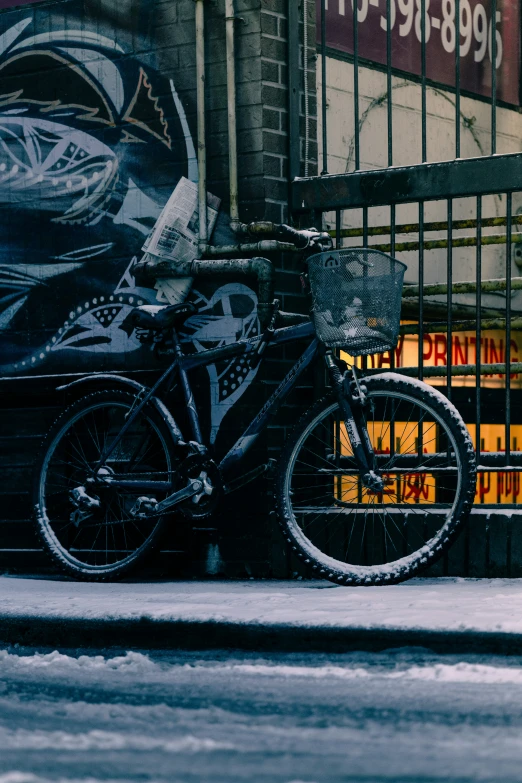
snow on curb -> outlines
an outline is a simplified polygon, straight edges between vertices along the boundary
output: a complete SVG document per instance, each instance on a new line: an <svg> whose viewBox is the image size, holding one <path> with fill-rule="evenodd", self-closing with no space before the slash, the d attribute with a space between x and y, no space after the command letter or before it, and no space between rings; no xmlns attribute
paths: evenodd
<svg viewBox="0 0 522 783"><path fill-rule="evenodd" d="M417 579L400 585L381 587L342 587L323 582L170 582L101 584L8 577L0 577L0 635L3 640L43 644L57 632L60 644L99 646L119 643L145 647L170 646L253 646L293 648L338 646L359 643L395 644L394 638L403 643L441 645L445 636L454 643L509 646L522 649L522 580Z"/></svg>

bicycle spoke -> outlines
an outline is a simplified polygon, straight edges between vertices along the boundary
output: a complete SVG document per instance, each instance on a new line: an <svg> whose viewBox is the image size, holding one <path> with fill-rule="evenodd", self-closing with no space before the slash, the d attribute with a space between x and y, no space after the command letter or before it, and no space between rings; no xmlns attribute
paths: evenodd
<svg viewBox="0 0 522 783"><path fill-rule="evenodd" d="M336 405L317 418L301 440L292 463L291 495L287 501L295 513L297 522L308 540L322 552L347 564L368 567L376 567L417 551L434 536L433 525L441 527L451 518L457 497L459 466L454 451L448 451L451 437L443 422L415 399L383 393L369 394L367 431L378 459L376 464L385 484L381 493L369 490L363 484L343 422ZM441 455L445 453L444 469L454 466L455 474L438 473ZM396 443L391 444L392 422Z"/></svg>
<svg viewBox="0 0 522 783"><path fill-rule="evenodd" d="M55 442L48 458L40 489L41 504L46 510L43 522L59 550L68 553L68 562L96 570L119 567L147 544L161 520L159 516L146 520L132 517L130 510L135 504L139 495L104 484L87 482L101 455L119 434L131 405L107 402L89 407L72 419ZM114 475L172 476L172 468L166 445L148 417L143 413L132 424L118 442L105 468ZM81 487L91 506L82 505L78 508L73 504L71 491ZM157 493L159 501L166 496L167 492Z"/></svg>

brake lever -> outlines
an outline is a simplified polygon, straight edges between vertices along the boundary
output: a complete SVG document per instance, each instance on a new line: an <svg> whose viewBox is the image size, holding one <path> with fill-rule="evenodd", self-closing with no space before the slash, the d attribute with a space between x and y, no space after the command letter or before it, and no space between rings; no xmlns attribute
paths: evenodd
<svg viewBox="0 0 522 783"><path fill-rule="evenodd" d="M315 232L313 236L310 237L309 243L309 247L316 247L321 251L325 251L333 249L333 240L328 232Z"/></svg>

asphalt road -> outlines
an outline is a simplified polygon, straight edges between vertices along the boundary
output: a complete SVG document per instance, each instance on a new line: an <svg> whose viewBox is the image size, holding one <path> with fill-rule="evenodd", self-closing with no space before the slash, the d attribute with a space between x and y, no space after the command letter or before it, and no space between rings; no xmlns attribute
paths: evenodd
<svg viewBox="0 0 522 783"><path fill-rule="evenodd" d="M405 650L388 654L351 654L344 656L281 655L262 658L228 651L217 654L155 655L116 653L101 655L66 654L14 650L0 651L0 783L36 783L42 781L162 781L190 783L230 783L235 780L262 783L376 782L522 781L522 659L437 657L427 651Z"/></svg>

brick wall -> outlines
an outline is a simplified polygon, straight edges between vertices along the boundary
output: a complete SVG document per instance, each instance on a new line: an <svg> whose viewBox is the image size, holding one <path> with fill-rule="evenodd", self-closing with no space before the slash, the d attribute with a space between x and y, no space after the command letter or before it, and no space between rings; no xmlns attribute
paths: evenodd
<svg viewBox="0 0 522 783"><path fill-rule="evenodd" d="M185 169L172 166L171 156L185 145L184 132L174 117L170 79L183 108L190 133L195 139L196 125L194 1L186 0L172 2L141 0L43 0L36 9L25 7L0 13L2 32L27 17L29 33L58 29L89 30L100 37L99 58L108 61L100 71L99 94L108 93L100 112L107 105L121 114L116 123L121 139L111 140L111 128L95 129L94 138L105 141L118 156L123 148L127 157L119 169L120 198L115 213L126 198L131 205L120 230L133 240L121 250L109 230L105 241L119 250L110 261L119 276L131 253L139 251L143 236L136 211L146 213L150 201L164 201ZM289 153L287 0L237 0L237 72L240 217L244 222L257 219L288 221L288 163ZM65 363L50 365L36 356L32 378L7 368L7 352L2 348L0 380L0 462L4 477L0 485L0 566L5 567L43 567L31 529L30 478L33 459L48 426L65 402L54 388L72 374L93 369L123 369L128 372L143 369L138 353L98 354L99 365L91 368L82 354L61 353ZM272 504L267 483L263 479L232 497L206 530L193 530L185 525L171 527L164 541L164 554L153 562L157 571L189 575L205 572L210 546L218 546L224 572L234 576L286 576L297 567L287 556L280 534L269 517ZM224 211L228 201L228 154L224 0L206 3L208 176L210 190L222 198ZM294 348L282 349L267 362L252 385L223 424L225 436L230 439L244 427L298 356ZM252 463L277 455L290 427L312 398L313 378L306 378L252 456ZM277 270L276 290L285 310L303 311L306 306L299 282L299 270L294 257L273 257ZM71 249L70 237L80 237L84 231L90 244L98 244L97 224L87 228L81 223L68 236L55 238L42 263ZM315 64L312 54L309 63L312 117L310 121L312 174L316 158ZM59 310L71 289L84 308L85 280L72 279L66 290L52 291L53 310ZM44 236L55 223L44 220L51 199L41 207L43 228L33 228L33 236ZM63 97L42 71L38 89L49 83L53 88L52 100ZM314 4L310 1L308 21L312 48L314 39ZM122 85L109 81L117 66L123 75ZM143 69L148 80L132 98ZM8 90L0 61L0 93ZM39 339L24 325L26 340ZM141 193L132 201L131 181ZM50 338L55 327L43 322ZM301 117L300 136L305 136ZM67 73L65 64L58 74Z"/></svg>

